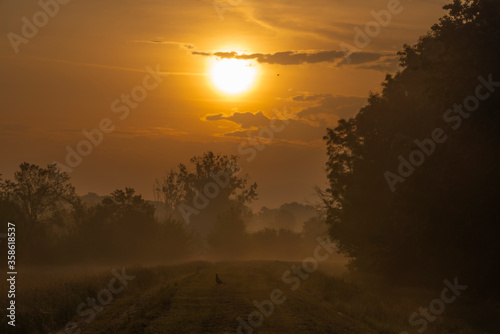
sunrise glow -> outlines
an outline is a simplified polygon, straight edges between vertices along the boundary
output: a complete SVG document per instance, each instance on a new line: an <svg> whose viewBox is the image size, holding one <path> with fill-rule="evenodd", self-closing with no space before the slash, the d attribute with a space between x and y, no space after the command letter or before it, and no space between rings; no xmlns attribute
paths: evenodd
<svg viewBox="0 0 500 334"><path fill-rule="evenodd" d="M246 91L250 89L254 83L257 72L256 65L246 60L234 59L223 59L219 60L214 60L211 71L211 80L215 87L222 92L228 94L238 94Z"/></svg>

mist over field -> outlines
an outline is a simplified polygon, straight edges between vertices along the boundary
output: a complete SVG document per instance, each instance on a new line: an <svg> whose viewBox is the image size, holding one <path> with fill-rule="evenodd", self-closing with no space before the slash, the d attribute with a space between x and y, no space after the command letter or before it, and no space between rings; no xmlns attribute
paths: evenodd
<svg viewBox="0 0 500 334"><path fill-rule="evenodd" d="M279 333L490 334L499 333L500 302L500 216L497 208L500 197L500 2L496 0L377 1L312 0L308 2L247 0L124 1L0 0L0 111L0 261L4 279L0 281L0 333L55 334L106 333L213 333L226 334Z"/></svg>

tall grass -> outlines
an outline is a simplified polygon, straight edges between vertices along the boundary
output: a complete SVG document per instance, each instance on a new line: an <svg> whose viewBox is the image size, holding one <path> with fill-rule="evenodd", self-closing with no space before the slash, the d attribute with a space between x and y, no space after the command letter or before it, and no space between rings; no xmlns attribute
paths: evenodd
<svg viewBox="0 0 500 334"><path fill-rule="evenodd" d="M110 270L114 269L121 273L122 267L111 268L101 267L88 268L84 269L78 268L43 268L19 269L16 285L16 322L15 333L27 333L32 334L45 333L57 333L64 328L69 321L79 320L76 311L77 306L82 302L86 303L87 298L96 298L97 293L102 289L107 289L109 282L114 276ZM136 276L121 292L113 296L115 302L133 295L159 283L196 272L196 267L200 265L199 261L186 264L151 267L138 266L126 268L126 274ZM9 333L13 328L7 324L8 318L3 316L0 320L0 333ZM6 281L1 281L0 290L4 292L8 290ZM7 304L2 303L2 308L6 310ZM119 282L114 284L119 287Z"/></svg>
<svg viewBox="0 0 500 334"><path fill-rule="evenodd" d="M418 312L419 308L428 308L431 301L440 297L441 290L432 290L413 287L390 287L379 284L374 284L364 281L329 276L323 273L318 273L311 277L309 284L316 286L318 297L332 305L339 314L345 317L361 321L379 333L398 334L403 331L410 333L419 333L420 326L410 326L408 319L413 312ZM449 333L466 334L475 334L498 333L498 325L496 321L500 315L500 310L498 303L473 301L465 292L451 304L447 304L443 313L437 316L436 320L428 323L427 328L420 333L433 334L445 334Z"/></svg>

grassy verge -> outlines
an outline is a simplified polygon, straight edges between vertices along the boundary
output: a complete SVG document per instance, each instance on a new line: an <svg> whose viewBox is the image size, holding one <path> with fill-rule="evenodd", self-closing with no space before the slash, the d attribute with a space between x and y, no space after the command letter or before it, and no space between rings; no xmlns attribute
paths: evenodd
<svg viewBox="0 0 500 334"><path fill-rule="evenodd" d="M350 281L346 276L340 275L338 266L326 265L302 281L299 288L293 291L281 279L284 272L290 269L293 263L280 261L250 261L218 263L194 262L185 264L153 267L131 267L126 269L126 274L135 276L122 291L116 294L111 302L100 309L90 321L90 317L77 314L76 307L90 298L97 299L99 292L109 288L109 281L115 277L109 268L50 270L20 271L16 295L17 313L15 333L59 333L69 321L75 322L82 333L220 333L235 333L238 325L237 318L244 318L256 310L252 302L268 300L271 290L278 288L283 291L287 299L282 305L277 305L272 315L265 319L255 332L270 333L329 333L338 332L398 334L402 332L435 334L440 333L476 334L497 333L495 323L500 313L498 306L493 303L473 303L466 292L446 307L443 313L428 323L422 332L416 332L423 326L410 326L409 316L440 296L441 290L425 290L413 288L381 288ZM5 317L0 322L0 333L14 332L7 324ZM215 284L215 272L228 282L219 286ZM1 289L5 291L6 285L2 282ZM122 268L114 268L120 273Z"/></svg>
<svg viewBox="0 0 500 334"><path fill-rule="evenodd" d="M466 334L474 334L497 333L498 327L496 320L500 315L499 303L473 301L469 295L465 292L452 303L446 304L443 312L425 325L421 322L417 325L410 325L409 318L414 312L418 313L420 308L428 308L431 301L440 298L441 290L432 290L416 288L393 288L348 282L347 280L318 273L314 275L306 284L317 287L318 298L325 301L341 314L350 318L359 320L379 333L400 333L404 331L411 333L445 334L449 333ZM422 315L413 320L426 319Z"/></svg>
<svg viewBox="0 0 500 334"><path fill-rule="evenodd" d="M88 303L87 297L97 300L98 293L103 289L108 289L109 281L115 277L111 270L121 273L123 267L109 268L100 267L84 269L78 268L63 269L51 268L40 268L25 270L19 270L18 279L16 283L16 327L8 326L6 317L0 318L0 332L5 333L11 332L36 334L41 333L57 333L64 328L69 321L80 323L83 318L89 318L89 316L81 317L77 315L77 307L82 303ZM194 262L186 264L151 267L129 267L125 269L127 275L135 276L123 290L113 296L113 305L129 301L138 294L160 282L168 281L195 272L199 262ZM104 305L103 311L97 312L93 322L98 320L102 312L111 307ZM6 280L0 284L0 291L7 291ZM120 283L116 281L113 285L118 289ZM85 311L91 307L86 306L80 310ZM4 302L1 307L5 309L8 305Z"/></svg>

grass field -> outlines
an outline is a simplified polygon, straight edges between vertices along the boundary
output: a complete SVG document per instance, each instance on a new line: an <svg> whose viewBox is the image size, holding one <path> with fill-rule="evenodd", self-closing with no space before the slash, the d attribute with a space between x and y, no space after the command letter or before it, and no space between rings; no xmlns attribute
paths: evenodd
<svg viewBox="0 0 500 334"><path fill-rule="evenodd" d="M294 263L281 261L247 261L221 263L195 262L177 265L127 268L125 272L129 277L126 285L121 291L119 281L109 268L95 268L87 270L33 270L20 273L16 298L18 306L15 332L2 318L0 325L2 333L218 333L237 333L240 325L240 333L397 333L406 330L410 333L417 333L416 328L408 325L408 317L421 306L426 307L432 299L439 297L440 291L427 291L411 289L379 289L363 287L345 276L337 266L326 263L306 279L289 272L286 281L281 276L293 267ZM486 307L468 305L465 292L456 303L450 304L436 320L428 323L425 333L494 333L485 322L499 311ZM255 304L271 299L281 302L278 306L268 300L260 314ZM214 281L216 272L225 283L218 285ZM97 303L89 307L87 297L95 299ZM277 288L283 294L271 296ZM116 292L110 294L102 291L112 289ZM116 268L116 273L121 274L121 268ZM78 313L75 309L83 303ZM487 308L491 314L484 313Z"/></svg>

